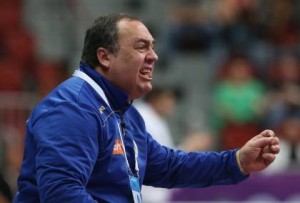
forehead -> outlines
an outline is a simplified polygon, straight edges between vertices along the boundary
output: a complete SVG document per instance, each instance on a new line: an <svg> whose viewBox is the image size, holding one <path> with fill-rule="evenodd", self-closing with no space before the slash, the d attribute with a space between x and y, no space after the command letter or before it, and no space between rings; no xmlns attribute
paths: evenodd
<svg viewBox="0 0 300 203"><path fill-rule="evenodd" d="M124 40L132 42L143 41L149 41L150 43L154 43L154 39L145 25L141 22L137 20L136 20L123 19L119 21L117 25L118 27L118 34L119 42L124 41Z"/></svg>

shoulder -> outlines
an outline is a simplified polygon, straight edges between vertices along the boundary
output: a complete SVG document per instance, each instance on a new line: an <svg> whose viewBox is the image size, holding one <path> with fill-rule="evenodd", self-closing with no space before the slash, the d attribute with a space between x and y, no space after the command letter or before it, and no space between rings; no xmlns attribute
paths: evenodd
<svg viewBox="0 0 300 203"><path fill-rule="evenodd" d="M30 124L33 125L38 121L41 120L53 121L53 119L60 119L63 124L66 120L70 120L75 122L80 119L83 122L91 122L92 119L98 122L101 117L100 114L99 109L103 101L93 95L93 92L89 92L88 87L85 87L85 83L81 81L76 78L72 78L67 80L58 86L43 99L34 109L29 119Z"/></svg>

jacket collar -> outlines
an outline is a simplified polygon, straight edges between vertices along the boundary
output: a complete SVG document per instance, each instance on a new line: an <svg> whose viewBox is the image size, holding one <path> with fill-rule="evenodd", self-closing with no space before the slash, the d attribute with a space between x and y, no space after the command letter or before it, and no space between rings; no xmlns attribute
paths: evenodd
<svg viewBox="0 0 300 203"><path fill-rule="evenodd" d="M131 102L128 102L128 94L124 92L118 88L114 86L105 78L93 68L87 64L82 62L80 64L80 68L78 68L94 80L103 90L113 111L122 113L128 109L128 108L131 104Z"/></svg>

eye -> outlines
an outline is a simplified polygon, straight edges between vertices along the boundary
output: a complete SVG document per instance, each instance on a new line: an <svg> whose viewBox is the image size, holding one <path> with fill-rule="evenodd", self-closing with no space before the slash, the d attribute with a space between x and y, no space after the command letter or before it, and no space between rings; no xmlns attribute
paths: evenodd
<svg viewBox="0 0 300 203"><path fill-rule="evenodd" d="M145 50L147 48L145 43L141 43L137 45L136 48L138 50Z"/></svg>
<svg viewBox="0 0 300 203"><path fill-rule="evenodd" d="M142 53L150 52L148 51L154 50L154 44L149 41L144 40L140 40L142 41L139 41L136 43L134 48L139 52Z"/></svg>

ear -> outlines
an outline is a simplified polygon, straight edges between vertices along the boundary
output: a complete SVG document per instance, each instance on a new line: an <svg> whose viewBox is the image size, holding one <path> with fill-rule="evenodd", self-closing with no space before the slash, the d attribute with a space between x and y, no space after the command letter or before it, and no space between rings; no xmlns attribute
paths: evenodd
<svg viewBox="0 0 300 203"><path fill-rule="evenodd" d="M108 69L110 65L109 56L110 52L107 49L103 48L98 48L97 51L97 56L98 60L101 65L102 66L106 69Z"/></svg>

